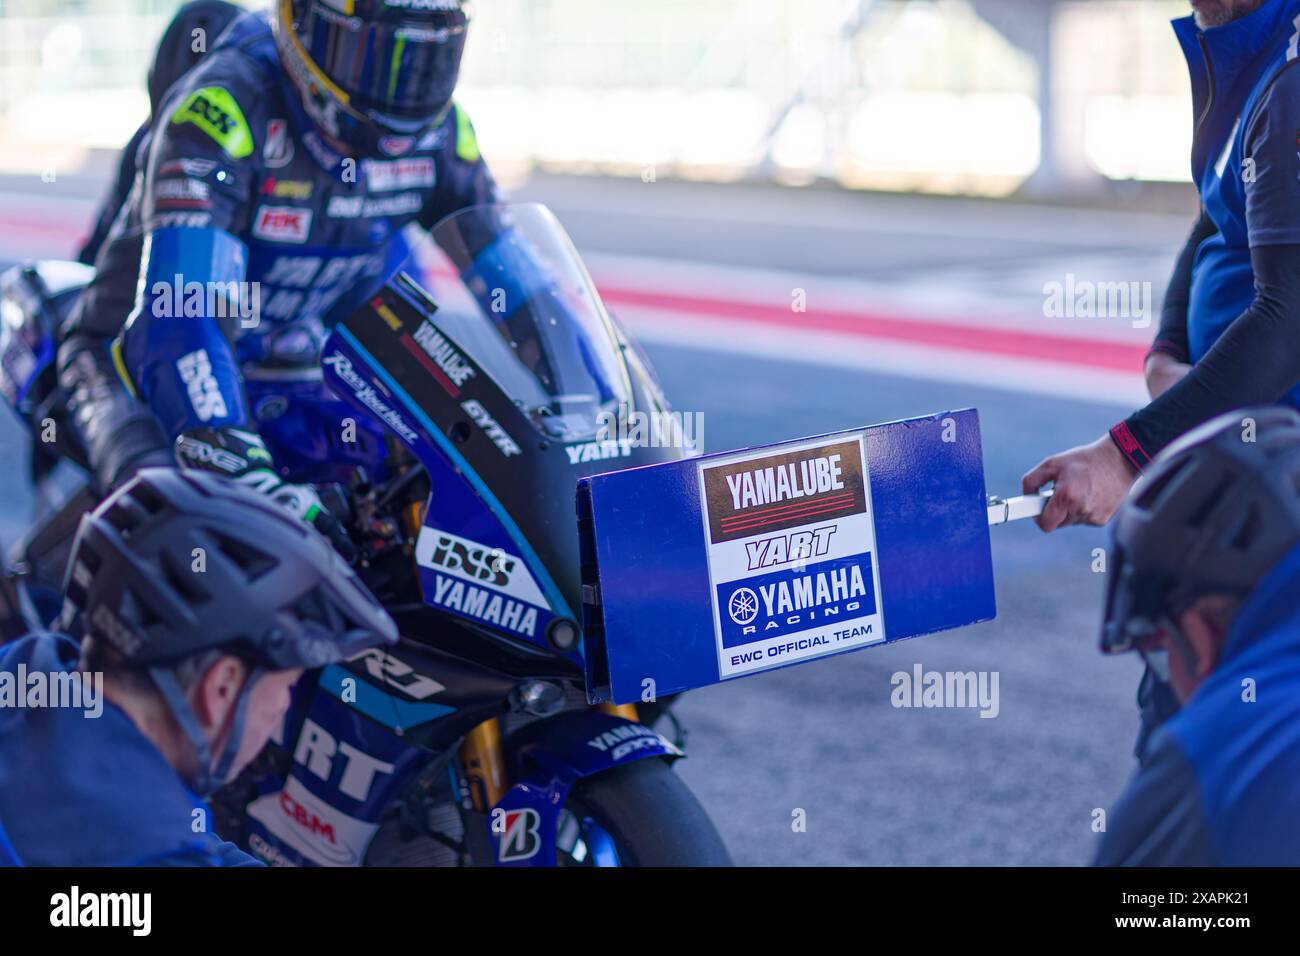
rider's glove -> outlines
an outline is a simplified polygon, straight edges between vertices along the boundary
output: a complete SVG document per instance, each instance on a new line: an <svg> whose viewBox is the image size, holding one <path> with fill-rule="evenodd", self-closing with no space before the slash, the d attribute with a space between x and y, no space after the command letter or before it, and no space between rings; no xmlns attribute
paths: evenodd
<svg viewBox="0 0 1300 956"><path fill-rule="evenodd" d="M202 428L183 433L176 439L175 449L178 460L183 467L195 467L221 473L265 495L301 519L314 526L350 562L356 558L356 548L342 524L324 508L314 488L284 481L275 471L273 461L261 438L254 432L227 427L218 429Z"/></svg>

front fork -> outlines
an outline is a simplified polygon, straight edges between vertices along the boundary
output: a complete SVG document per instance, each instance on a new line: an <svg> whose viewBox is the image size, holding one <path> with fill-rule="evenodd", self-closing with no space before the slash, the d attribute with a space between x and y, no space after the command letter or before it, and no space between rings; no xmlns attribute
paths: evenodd
<svg viewBox="0 0 1300 956"><path fill-rule="evenodd" d="M460 760L474 810L479 813L486 813L501 800L509 786L505 770L505 758L499 717L493 717L474 727L465 737L459 749ZM635 722L640 722L635 704L620 704L604 703L597 705L597 709L607 714Z"/></svg>

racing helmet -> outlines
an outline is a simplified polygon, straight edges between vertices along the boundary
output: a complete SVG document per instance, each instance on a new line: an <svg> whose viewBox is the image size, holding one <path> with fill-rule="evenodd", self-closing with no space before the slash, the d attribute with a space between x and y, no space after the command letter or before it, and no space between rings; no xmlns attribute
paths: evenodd
<svg viewBox="0 0 1300 956"><path fill-rule="evenodd" d="M1102 652L1115 653L1137 649L1201 596L1213 594L1244 597L1282 557L1300 542L1300 413L1287 407L1275 406L1228 412L1187 433L1163 451L1123 506L1112 528L1110 573L1101 637Z"/></svg>
<svg viewBox="0 0 1300 956"><path fill-rule="evenodd" d="M401 155L410 150L422 135L442 122L450 108L470 19L464 0L278 0L273 25L280 56L310 118L326 135L365 155Z"/></svg>

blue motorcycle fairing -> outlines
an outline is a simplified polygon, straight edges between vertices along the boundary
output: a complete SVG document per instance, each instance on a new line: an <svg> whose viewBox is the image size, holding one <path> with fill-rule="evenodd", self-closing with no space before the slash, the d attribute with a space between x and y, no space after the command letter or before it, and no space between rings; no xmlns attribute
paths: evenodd
<svg viewBox="0 0 1300 956"><path fill-rule="evenodd" d="M545 639L549 623L557 616L553 608L565 606L542 564L508 514L444 434L400 385L349 332L349 322L333 332L324 349L322 362L329 387L365 413L385 422L411 449L428 471L432 489L416 551L421 585L427 603L435 609L496 630L557 654ZM560 655L581 666L581 647ZM504 570L511 581L497 589L494 578Z"/></svg>
<svg viewBox="0 0 1300 956"><path fill-rule="evenodd" d="M505 742L507 762L514 783L487 815L486 823L497 866L553 866L556 858L556 837L561 812L576 781L634 761L654 757L678 759L686 754L652 729L641 724L595 710L570 711L528 725Z"/></svg>
<svg viewBox="0 0 1300 956"><path fill-rule="evenodd" d="M323 380L318 365L307 369L244 367L244 390L255 424L282 475L289 481L303 483L346 482L358 466L365 468L370 481L384 482L389 477L385 441L387 430L370 415L358 414L353 406L341 400Z"/></svg>

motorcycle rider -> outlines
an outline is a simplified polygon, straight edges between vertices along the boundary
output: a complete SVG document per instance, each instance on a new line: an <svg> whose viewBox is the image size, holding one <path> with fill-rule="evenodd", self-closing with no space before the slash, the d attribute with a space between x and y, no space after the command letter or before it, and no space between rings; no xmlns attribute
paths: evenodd
<svg viewBox="0 0 1300 956"><path fill-rule="evenodd" d="M1146 759L1111 814L1095 862L1100 865L1300 865L1300 608L1294 598L1300 586L1300 412L1277 406L1228 413L1188 433L1158 457L1119 514L1112 533L1112 560L1101 647L1107 653L1138 650L1152 669L1167 678L1183 707L1153 734Z"/></svg>
<svg viewBox="0 0 1300 956"><path fill-rule="evenodd" d="M217 475L172 469L145 469L81 520L65 583L69 604L83 616L86 634L80 648L65 635L35 634L6 646L0 656L0 674L47 674L50 687L71 672L84 685L99 681L106 704L99 713L66 704L0 708L0 863L38 865L260 865L255 859L216 837L207 827L212 815L202 798L233 777L264 747L289 706L289 690L302 673L396 640L396 626L340 557L313 530L260 495Z"/></svg>
<svg viewBox="0 0 1300 956"><path fill-rule="evenodd" d="M102 488L111 488L142 466L173 461L172 445L187 463L224 466L339 539L313 490L285 484L260 436L242 390L241 367L253 362L314 368L328 327L374 293L409 253L400 231L411 222L429 228L459 208L496 201L498 191L480 154L469 118L452 99L469 20L461 0L276 0L273 10L244 14L228 27L217 47L170 89L148 135L147 160L97 259L97 272L61 331L60 375L73 421ZM196 283L202 294L179 316L171 304ZM485 268L492 268L496 250L482 249Z"/></svg>

